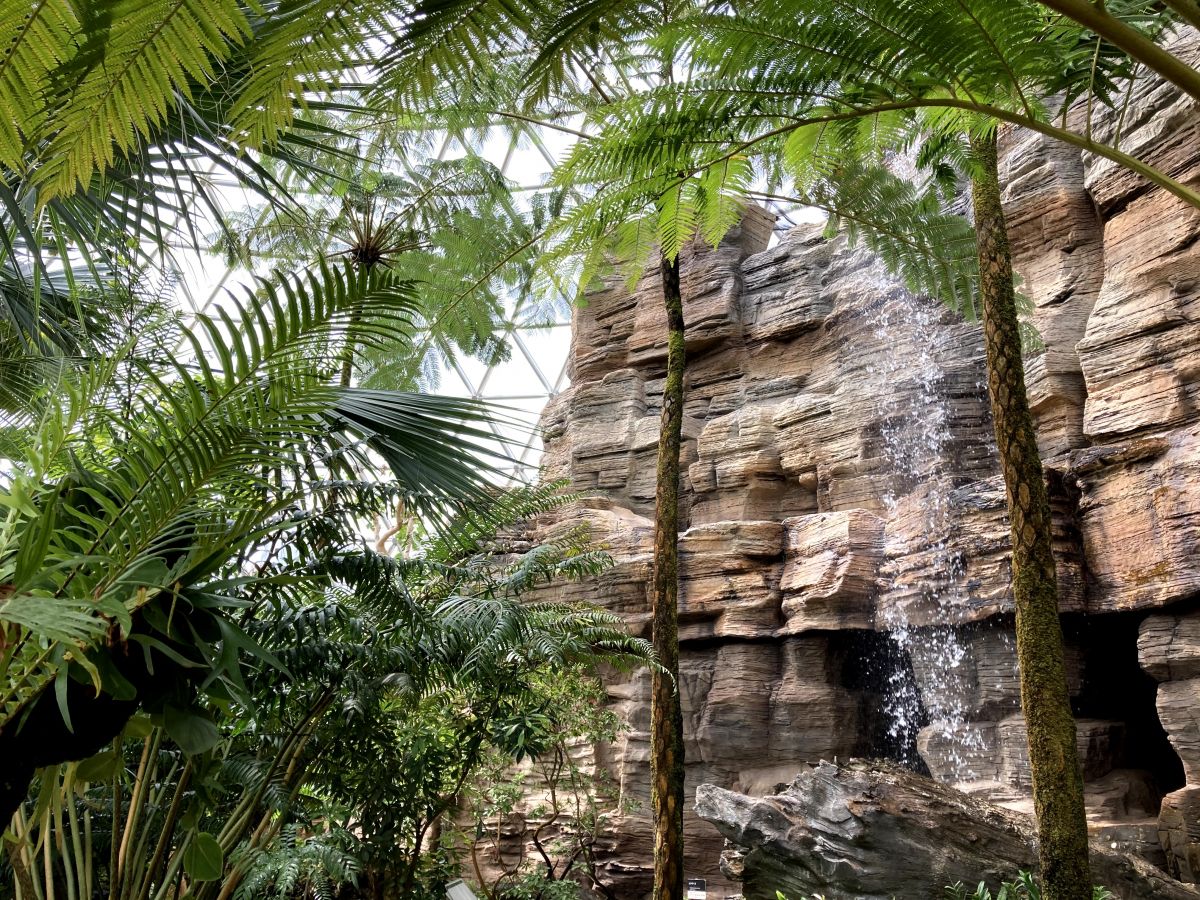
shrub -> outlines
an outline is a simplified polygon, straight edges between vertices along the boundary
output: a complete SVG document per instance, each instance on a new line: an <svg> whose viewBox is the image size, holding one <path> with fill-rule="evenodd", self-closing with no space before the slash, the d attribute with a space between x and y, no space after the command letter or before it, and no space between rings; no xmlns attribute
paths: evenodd
<svg viewBox="0 0 1200 900"><path fill-rule="evenodd" d="M971 893L960 881L946 888L947 900L1041 900L1041 888L1031 873L1023 871L1018 873L1015 881L1003 882L994 896L987 883L981 881ZM1115 896L1102 886L1094 886L1093 891L1093 900L1115 900Z"/></svg>

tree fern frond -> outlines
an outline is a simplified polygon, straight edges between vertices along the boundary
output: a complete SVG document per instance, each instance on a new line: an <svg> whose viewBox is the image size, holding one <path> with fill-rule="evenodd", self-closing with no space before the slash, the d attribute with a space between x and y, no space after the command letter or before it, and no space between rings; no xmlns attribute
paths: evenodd
<svg viewBox="0 0 1200 900"><path fill-rule="evenodd" d="M267 4L254 29L254 39L245 60L245 75L236 86L236 95L228 114L235 142L253 149L273 145L293 123L297 105L310 95L333 96L343 78L370 60L372 46L388 40L394 33L393 4L376 0L279 0Z"/></svg>
<svg viewBox="0 0 1200 900"><path fill-rule="evenodd" d="M848 157L833 162L807 192L790 199L794 202L814 206L829 213L828 233L844 230L852 243L861 240L877 255L889 271L899 276L912 291L938 297L969 320L977 316L978 265L973 227L967 218L946 209L936 184L922 189L909 180L893 174L885 165L871 165Z"/></svg>
<svg viewBox="0 0 1200 900"><path fill-rule="evenodd" d="M393 46L379 62L380 83L385 86L393 102L404 108L415 98L435 93L442 85L455 80L485 77L495 69L494 60L521 53L524 36L531 32L530 5L509 0L417 0L404 12Z"/></svg>
<svg viewBox="0 0 1200 900"><path fill-rule="evenodd" d="M71 0L3 0L0 4L0 163L12 170L20 170L27 143L42 132L48 112L47 103L52 77L72 56L80 23L75 3Z"/></svg>
<svg viewBox="0 0 1200 900"><path fill-rule="evenodd" d="M190 97L192 82L205 82L215 77L217 66L230 55L232 46L243 41L250 28L239 0L119 0L98 16L99 10L82 20L81 49L60 75L64 82L58 89L62 98L47 126L51 130L34 177L44 199L61 196L87 184L94 172L102 172L112 165L119 154L129 154L150 137L167 118L178 94Z"/></svg>

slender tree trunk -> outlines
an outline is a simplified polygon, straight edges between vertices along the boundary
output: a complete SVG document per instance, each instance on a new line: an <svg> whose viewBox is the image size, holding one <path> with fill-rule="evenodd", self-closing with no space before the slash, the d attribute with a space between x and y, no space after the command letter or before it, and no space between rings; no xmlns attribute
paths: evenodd
<svg viewBox="0 0 1200 900"><path fill-rule="evenodd" d="M989 387L994 426L1006 487L1012 542L1012 571L1022 708L1027 728L1044 900L1090 900L1092 894L1082 779L1064 660L1063 639L1058 607L1056 574L1051 542L1051 515L1032 417L1027 400L1009 246L1000 195L995 134L971 140L980 168L972 182Z"/></svg>
<svg viewBox="0 0 1200 900"><path fill-rule="evenodd" d="M655 524L652 644L663 670L652 673L651 736L652 807L654 819L654 881L653 900L681 900L683 893L683 843L684 755L682 713L678 685L679 654L678 631L678 503L685 364L684 325L679 259L669 260L664 256L659 259L667 326L667 362L658 450Z"/></svg>

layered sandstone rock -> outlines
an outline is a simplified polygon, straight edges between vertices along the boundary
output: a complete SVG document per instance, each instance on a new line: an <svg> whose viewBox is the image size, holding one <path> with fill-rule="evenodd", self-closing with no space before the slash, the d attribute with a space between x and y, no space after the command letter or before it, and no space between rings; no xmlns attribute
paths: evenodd
<svg viewBox="0 0 1200 900"><path fill-rule="evenodd" d="M688 353L683 451L680 621L688 780L746 793L766 793L807 764L861 753L898 759L975 794L1020 809L1028 805L1029 776L1012 639L1008 528L988 409L981 332L932 299L911 296L868 254L807 226L771 238L772 217L756 208L716 249L691 246L681 256ZM1002 176L1015 261L1043 344L1028 360L1028 380L1054 508L1055 547L1091 824L1105 843L1135 850L1189 881L1200 877L1200 616L1190 609L1200 590L1200 213L1135 177L1038 136L1009 131L1003 138ZM616 563L599 578L556 595L606 606L643 635L648 628L655 462L666 341L657 273L651 270L633 288L614 278L575 313L570 386L544 413L545 477L565 480L585 498L541 528L543 535L585 522ZM631 729L595 757L611 774L619 796L606 813L600 871L618 897L640 897L650 884L648 676L613 676L609 693ZM1133 89L1122 149L1143 155L1193 185L1200 184L1200 116L1193 101L1147 79ZM686 874L709 879L710 896L737 889L719 867L721 835L688 813ZM1179 37L1178 52L1200 54L1200 38Z"/></svg>
<svg viewBox="0 0 1200 900"><path fill-rule="evenodd" d="M1158 821L1159 837L1167 856L1169 871L1190 882L1200 882L1200 611L1180 614L1154 614L1144 620L1139 630L1138 643L1139 657L1143 666L1158 682L1157 709L1159 718L1183 764L1188 785L1164 797Z"/></svg>

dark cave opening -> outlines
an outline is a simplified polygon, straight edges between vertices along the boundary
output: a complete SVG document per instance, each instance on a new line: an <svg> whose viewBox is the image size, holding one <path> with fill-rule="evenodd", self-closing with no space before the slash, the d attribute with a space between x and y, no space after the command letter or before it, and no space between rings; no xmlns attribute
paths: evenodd
<svg viewBox="0 0 1200 900"><path fill-rule="evenodd" d="M1151 773L1158 796L1182 788L1186 782L1183 764L1173 748L1159 720L1156 708L1157 682L1140 667L1137 646L1138 628L1146 614L1131 612L1091 616L1064 623L1066 634L1085 650L1083 688L1072 705L1077 718L1113 720L1124 723L1124 739L1117 765L1122 768L1144 770Z"/></svg>
<svg viewBox="0 0 1200 900"><path fill-rule="evenodd" d="M860 695L862 729L857 755L896 762L922 775L931 775L917 748L917 734L930 720L921 699L911 660L906 652L885 632L847 632L850 645L846 657L848 663L843 672L843 684Z"/></svg>
<svg viewBox="0 0 1200 900"><path fill-rule="evenodd" d="M1065 616L1063 621L1069 667L1076 687L1072 706L1080 725L1081 745L1101 758L1085 758L1085 777L1102 789L1109 771L1137 773L1133 781L1146 785L1128 794L1128 815L1155 815L1162 796L1185 785L1184 768L1158 718L1156 707L1157 683L1139 665L1137 644L1138 628L1146 614L1134 612L1087 616ZM860 727L858 755L897 762L921 774L932 774L918 750L918 734L930 721L909 654L885 632L844 632L842 683L860 696ZM1012 633L1012 617L999 617L991 627L967 626L961 631L979 663L983 650L977 639L987 631ZM970 718L986 720L1019 714L1014 673L1011 677L1012 705L1006 712L1002 703L976 709ZM1098 749L1085 738L1089 731L1114 738ZM998 677L995 669L977 673L990 679Z"/></svg>

